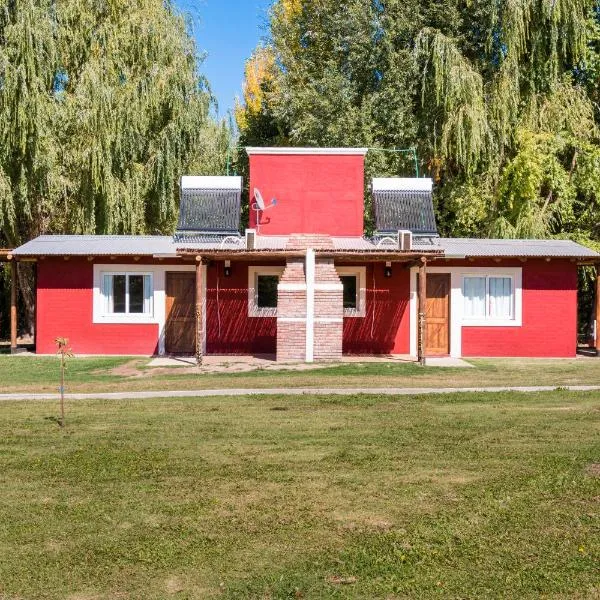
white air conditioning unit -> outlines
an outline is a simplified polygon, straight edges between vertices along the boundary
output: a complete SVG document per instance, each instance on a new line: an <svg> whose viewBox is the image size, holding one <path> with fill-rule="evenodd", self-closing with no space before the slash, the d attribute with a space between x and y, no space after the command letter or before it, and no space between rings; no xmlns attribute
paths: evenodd
<svg viewBox="0 0 600 600"><path fill-rule="evenodd" d="M398 241L399 249L403 251L410 251L412 248L412 232L408 230L398 230Z"/></svg>

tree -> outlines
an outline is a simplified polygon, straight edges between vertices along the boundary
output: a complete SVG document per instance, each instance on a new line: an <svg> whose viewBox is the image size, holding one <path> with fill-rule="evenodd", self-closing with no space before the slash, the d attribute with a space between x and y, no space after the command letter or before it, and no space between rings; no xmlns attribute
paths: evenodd
<svg viewBox="0 0 600 600"><path fill-rule="evenodd" d="M205 79L198 73L199 61L183 15L178 14L169 0L111 0L103 3L92 0L0 0L0 246L14 247L41 233L170 233L176 218L178 178L192 166L200 170L210 161L215 161L213 151L218 144L222 163L226 153L216 140L228 137L228 129L209 120L211 97ZM27 280L20 283L28 306L33 304Z"/></svg>
<svg viewBox="0 0 600 600"><path fill-rule="evenodd" d="M597 112L600 36L598 32L598 7L593 0L525 0L518 2L471 0L384 0L336 2L332 0L278 0L272 9L269 40L264 51L271 55L270 92L262 97L264 144L282 140L295 145L357 145L389 149L417 147L421 167L436 180L436 201L441 231L446 234L521 236L567 235L588 241L599 240L596 178L594 167L599 148ZM411 174L411 165L405 154L372 151L367 158L367 174ZM248 127L251 105L246 101L245 110L237 110L241 140L258 132ZM268 132L284 132L276 138Z"/></svg>

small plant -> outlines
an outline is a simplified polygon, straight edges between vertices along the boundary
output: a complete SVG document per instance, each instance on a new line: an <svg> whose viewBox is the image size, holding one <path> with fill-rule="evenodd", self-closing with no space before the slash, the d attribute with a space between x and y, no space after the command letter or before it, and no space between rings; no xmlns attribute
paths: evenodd
<svg viewBox="0 0 600 600"><path fill-rule="evenodd" d="M74 356L69 344L68 338L58 337L54 340L57 347L57 353L60 357L60 415L59 424L61 428L65 428L64 394L65 371L67 367L67 359Z"/></svg>

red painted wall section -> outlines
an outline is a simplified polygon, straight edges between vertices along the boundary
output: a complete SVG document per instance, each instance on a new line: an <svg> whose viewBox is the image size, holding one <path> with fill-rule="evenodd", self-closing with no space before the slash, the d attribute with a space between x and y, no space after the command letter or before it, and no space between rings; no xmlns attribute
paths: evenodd
<svg viewBox="0 0 600 600"><path fill-rule="evenodd" d="M276 318L248 317L248 267L257 263L231 262L231 277L224 277L224 262L214 262L209 265L207 271L207 354L275 354L277 329ZM277 263L269 263L270 267Z"/></svg>
<svg viewBox="0 0 600 600"><path fill-rule="evenodd" d="M521 266L523 278L523 327L462 327L462 356L519 357L572 357L576 356L577 322L577 266L567 260L530 260L525 263L511 263L511 266ZM503 261L500 265L492 262L492 266L508 265Z"/></svg>
<svg viewBox="0 0 600 600"><path fill-rule="evenodd" d="M410 285L410 271L397 264L393 266L391 278L384 278L384 263L367 263L366 268L366 317L344 317L343 342L343 354L408 354L410 350L410 312L409 307Z"/></svg>
<svg viewBox="0 0 600 600"><path fill-rule="evenodd" d="M68 338L75 354L152 355L158 353L158 339L159 333L157 324L93 324L93 262L74 258L66 262L61 258L38 261L37 316L37 354L51 354L55 352L54 338L61 336ZM207 354L274 354L276 342L276 318L248 318L248 263L232 262L232 277L224 278L224 262L210 263L207 270ZM135 264L163 264L142 259ZM114 266L127 263L115 261ZM97 261L106 263L106 259Z"/></svg>
<svg viewBox="0 0 600 600"><path fill-rule="evenodd" d="M258 187L267 205L275 197L278 205L260 213L260 235L285 235L293 233L318 233L336 236L361 236L363 231L364 193L364 155L286 155L252 154L250 158L250 206L254 201L253 189ZM250 228L256 228L256 211L250 210Z"/></svg>
<svg viewBox="0 0 600 600"><path fill-rule="evenodd" d="M66 262L62 258L41 260L37 264L37 323L36 352L42 354L52 354L56 352L55 337L67 337L75 354L151 355L157 353L158 324L94 324L92 312L93 306L93 263L86 260L73 258Z"/></svg>

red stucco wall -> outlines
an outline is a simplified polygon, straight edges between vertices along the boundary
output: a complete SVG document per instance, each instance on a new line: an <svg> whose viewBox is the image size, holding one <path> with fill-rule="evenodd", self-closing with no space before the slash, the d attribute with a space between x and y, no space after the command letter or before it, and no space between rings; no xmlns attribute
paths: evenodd
<svg viewBox="0 0 600 600"><path fill-rule="evenodd" d="M207 272L207 354L275 354L277 329L276 318L248 317L248 262L232 262L231 277L224 277L224 262L210 263ZM268 263L271 267L277 263Z"/></svg>
<svg viewBox="0 0 600 600"><path fill-rule="evenodd" d="M92 312L93 302L93 264L85 259L72 258L68 261L50 258L37 262L37 319L36 352L44 354L55 353L56 349L54 339L59 336L69 338L71 347L76 354L109 354L152 355L157 351L158 329L157 324L94 324Z"/></svg>
<svg viewBox="0 0 600 600"><path fill-rule="evenodd" d="M384 278L384 263L368 263L366 267L366 317L344 317L343 350L344 354L408 354L410 350L410 312L409 307L410 285L410 271L398 264L393 266L391 278Z"/></svg>
<svg viewBox="0 0 600 600"><path fill-rule="evenodd" d="M525 263L515 262L511 266L521 266L523 278L523 300L522 327L462 327L462 356L567 357L576 356L577 310L577 265L567 260L529 260ZM506 266L510 263L502 261L502 265ZM495 263L487 263L496 266L500 266Z"/></svg>
<svg viewBox="0 0 600 600"><path fill-rule="evenodd" d="M276 197L278 205L263 212L260 221L260 234L325 233L335 236L358 236L363 234L364 188L364 157L360 155L250 155L250 204L254 202L253 189L259 188L267 205ZM250 227L256 227L256 212L250 209Z"/></svg>
<svg viewBox="0 0 600 600"><path fill-rule="evenodd" d="M468 266L518 266L523 268L523 327L462 327L462 351L464 356L524 356L554 357L574 356L576 351L577 309L577 266L568 260L530 260L525 263L516 261L461 263ZM157 351L158 329L157 324L92 324L93 263L83 259L64 260L60 258L38 261L37 324L37 353L55 353L54 339L59 336L68 337L75 354L130 354L151 355ZM236 353L241 354L274 353L276 341L276 320L272 318L249 318L247 308L248 263L232 262L232 277L224 278L222 261L207 266L207 353ZM366 287L366 317L344 318L343 352L347 354L409 353L409 271L394 263L392 278L383 277L383 263L367 264ZM448 262L447 266L461 266L456 262Z"/></svg>
<svg viewBox="0 0 600 600"><path fill-rule="evenodd" d="M37 316L37 352L43 354L55 353L54 339L59 336L68 338L75 354L110 354L151 355L158 352L158 339L159 333L157 324L93 324L93 262L75 258L68 261L58 258L38 261ZM220 354L250 354L275 353L276 335L276 318L248 318L248 263L233 263L231 278L225 278L223 272L224 262L210 264L207 269L207 353ZM141 260L135 264L158 264L147 260ZM115 267L124 261L113 261ZM96 261L106 263L106 259Z"/></svg>

